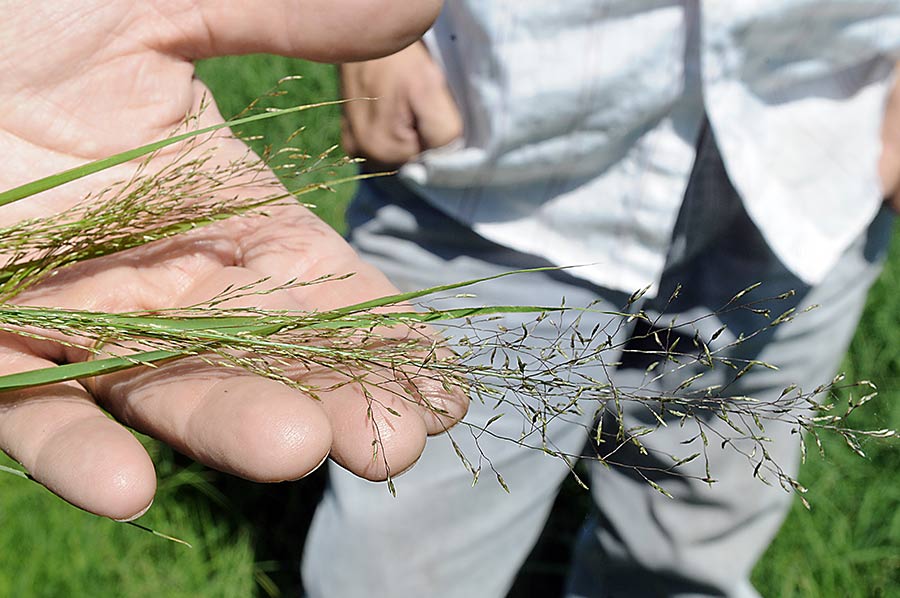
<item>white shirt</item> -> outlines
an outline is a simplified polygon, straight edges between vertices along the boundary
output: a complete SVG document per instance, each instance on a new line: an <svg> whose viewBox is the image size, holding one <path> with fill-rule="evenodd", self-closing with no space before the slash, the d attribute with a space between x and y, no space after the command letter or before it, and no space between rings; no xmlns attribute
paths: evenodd
<svg viewBox="0 0 900 598"><path fill-rule="evenodd" d="M458 144L429 151L400 172L427 200L492 241L542 257L557 265L590 264L575 273L593 282L625 292L657 284L693 161L698 134L705 109L729 174L750 215L777 256L806 283L818 283L879 210L881 199L877 169L884 104L900 43L900 0L470 0L450 0L426 40L434 58L442 65L464 116L465 134Z"/></svg>

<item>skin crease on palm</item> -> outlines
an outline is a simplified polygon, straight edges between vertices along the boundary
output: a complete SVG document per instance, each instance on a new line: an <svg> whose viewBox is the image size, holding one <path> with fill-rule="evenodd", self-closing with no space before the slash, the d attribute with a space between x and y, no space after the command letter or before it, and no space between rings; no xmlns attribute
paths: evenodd
<svg viewBox="0 0 900 598"><path fill-rule="evenodd" d="M134 0L43 0L28 3L0 0L3 16L0 25L0 190L165 137L209 96L205 86L193 77L193 60L219 55L267 52L331 62L369 59L391 53L413 42L437 16L441 0ZM427 434L439 433L465 413L467 400L461 391L449 392L423 384L418 390L452 416L439 417L397 395L395 382L372 389L376 397L374 417L384 459L372 460L373 421L366 416L367 400L352 384L324 394L319 401L272 381L183 359L156 369L132 370L82 383L69 383L0 395L0 447L55 493L85 510L116 519L132 519L148 507L155 491L155 472L147 454L129 431L102 413L98 403L118 420L161 439L210 466L254 480L273 481L302 478L329 456L356 474L377 480L411 467L422 451ZM269 211L273 217L242 217L159 243L77 265L17 298L20 303L97 310L146 310L187 305L212 297L227 287L272 277L272 284L294 278L309 280L325 274L357 273L346 280L265 295L253 304L270 308L327 309L397 292L380 273L362 263L338 235L305 209L291 205ZM62 210L85 195L131 175L134 165L125 165L0 209L0 225ZM0 337L0 375L87 358L75 350L7 335ZM217 160L227 161L244 155L245 147L234 139L217 141ZM333 374L308 370L304 382L327 385ZM202 113L201 126L222 121L214 106ZM403 414L398 419L378 406L389 406Z"/></svg>

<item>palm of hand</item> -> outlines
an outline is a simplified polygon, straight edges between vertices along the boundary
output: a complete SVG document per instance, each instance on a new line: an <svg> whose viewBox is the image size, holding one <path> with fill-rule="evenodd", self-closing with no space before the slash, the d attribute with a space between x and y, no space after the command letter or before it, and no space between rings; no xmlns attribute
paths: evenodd
<svg viewBox="0 0 900 598"><path fill-rule="evenodd" d="M355 473L377 479L410 466L421 452L426 434L439 432L446 424L387 390L376 389L381 403L411 417L397 418L375 413L384 460L372 461L373 421L366 415L367 405L356 388L343 385L318 402L269 380L183 361L156 369L108 376L84 385L72 383L8 394L0 398L0 445L51 490L84 509L118 519L134 517L150 503L156 484L151 462L135 438L96 408L99 403L121 421L156 436L209 465L252 479L267 481L297 478L313 470L328 454ZM5 75L0 84L0 150L9 160L0 170L0 188L6 188L165 137L208 96L206 88L193 77L193 66L187 57L218 52L193 2L122 2L70 3L63 2L13 9L0 30L2 45L0 64ZM158 309L190 304L214 296L228 286L272 277L275 281L357 272L348 280L267 295L260 306L295 309L324 309L395 292L381 274L360 262L346 244L323 223L299 206L279 207L275 218L240 218L181 237L81 264L18 298L30 304L113 311ZM128 177L136 167L126 164L0 211L0 224L63 210L89 191ZM27 370L87 357L62 346L5 336L0 339L0 374ZM217 161L238 158L247 151L239 141L223 138L217 145ZM200 116L203 126L222 122L214 106ZM444 405L460 416L464 399L443 396ZM328 378L327 371L307 374Z"/></svg>

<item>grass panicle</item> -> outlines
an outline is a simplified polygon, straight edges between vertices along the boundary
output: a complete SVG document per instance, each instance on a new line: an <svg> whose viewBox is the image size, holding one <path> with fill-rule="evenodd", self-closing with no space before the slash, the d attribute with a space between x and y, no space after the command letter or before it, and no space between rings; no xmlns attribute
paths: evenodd
<svg viewBox="0 0 900 598"><path fill-rule="evenodd" d="M573 463L582 455L565 454L552 445L548 431L557 420L604 414L588 430L594 441L593 459L612 465L626 446L647 452L643 439L664 427L677 426L685 430L684 454L663 454L666 474L683 475L683 466L696 461L706 464L698 478L714 484L709 457L710 446L728 447L743 454L750 465L747 473L801 494L805 489L770 456L765 428L773 420L791 426L799 438L835 432L860 456L865 440L894 437L889 429L855 429L846 422L853 412L876 396L871 382L847 383L840 377L810 392L791 386L773 401L730 395L729 385L756 368L775 368L766 362L729 357L737 345L798 316L789 310L772 317L772 298L748 300L753 287L743 290L721 307L720 313L746 309L766 319L757 332L728 340L724 328L703 336L697 321L663 324L638 309L644 290L634 293L620 312L608 312L611 324L585 331L581 317L603 306L482 306L442 309L436 299L497 278L474 280L385 297L330 311L300 312L228 307L237 301L251 304L254 296L312 284L328 284L346 274L271 286L267 280L227 290L203 304L149 313L107 313L18 305L12 299L73 264L127 250L247 214L257 214L324 184L308 184L286 193L269 169L288 180L347 162L333 157L334 147L313 156L291 147L265 151L222 164L215 157L225 126L196 129L193 118L172 138L0 193L0 204L16 201L129 160L142 159L133 177L90 195L72 209L44 218L23 221L0 230L0 331L60 343L83 352L91 360L0 377L0 390L11 390L188 358L226 367L238 367L287 384L315 398L338 385L355 385L370 402L369 410L392 411L373 398L371 388L405 388L404 400L423 403L416 386L425 380L445 387L467 387L474 399L496 407L499 415L484 424L463 423L477 447L483 437L498 437ZM679 383L665 391L618 387L607 374L633 348L613 340L619 331L638 322L651 325L641 357L650 360L645 377L648 389L675 377ZM477 482L485 466L506 487L487 454L467 455L458 449L462 463ZM697 366L726 369L732 372L726 384L704 385L704 371L678 379L680 369ZM439 358L432 336L419 333L426 326L442 329L455 340L455 354ZM323 369L343 376L326 388L309 384L307 373ZM310 106L244 116L225 124L233 128ZM496 433L497 422L514 414L522 421L517 436ZM498 324L500 315L520 317L522 325L513 331ZM625 410L644 412L643 426L626 425ZM838 393L855 392L847 408L839 411L833 398ZM662 338L668 330L690 340L669 344ZM639 467L635 472L661 492L667 492ZM373 441L373 459L383 459L377 435Z"/></svg>

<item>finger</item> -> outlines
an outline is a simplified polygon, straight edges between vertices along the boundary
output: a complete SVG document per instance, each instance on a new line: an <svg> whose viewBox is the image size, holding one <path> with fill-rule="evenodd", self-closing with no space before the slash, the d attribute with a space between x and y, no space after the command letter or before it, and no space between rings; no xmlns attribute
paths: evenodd
<svg viewBox="0 0 900 598"><path fill-rule="evenodd" d="M92 392L108 410L123 421L170 444L191 457L214 468L256 481L277 481L300 478L313 470L327 457L331 444L330 422L321 408L307 396L278 382L254 375L240 368L224 367L229 362L222 358L210 357L224 364L216 365L198 358L185 359L160 366L100 377L90 382ZM242 288L260 281L261 276L242 267L223 267L202 277L193 277L191 288L176 299L177 304L198 304L220 296L227 288ZM221 307L233 308L248 304L264 309L296 309L296 303L286 290L246 296L224 303ZM253 356L242 356L234 346L232 356L248 366ZM129 352L125 348L115 347L114 352Z"/></svg>
<svg viewBox="0 0 900 598"><path fill-rule="evenodd" d="M384 379L360 389L346 383L357 374L344 375L336 365L333 369L300 365L294 375L305 388L322 389L320 402L280 383L191 358L157 367L99 377L91 382L92 392L105 407L118 418L136 428L162 440L195 459L210 466L255 481L277 481L302 477L317 467L331 451L337 461L355 473L374 479L383 479L393 472L408 468L421 454L426 433L424 421L414 408L397 396L396 382ZM261 275L242 267L229 267L200 281L182 298L190 304L219 295L225 287L240 287L259 279ZM298 307L290 292L284 291L252 297L254 306L278 309ZM401 423L395 420L399 413L405 414Z"/></svg>
<svg viewBox="0 0 900 598"><path fill-rule="evenodd" d="M305 210L289 208L281 211L267 222L265 229L241 235L242 266L263 276L270 276L278 280L292 279L313 280L323 276L353 274L347 278L292 290L292 295L301 309L314 310L332 309L378 297L392 295L399 292L380 271L362 261L336 232ZM403 370L408 398L411 389L409 381L414 381L419 403L436 407L425 419L428 433L439 433L463 417L468 405L468 397L460 386L447 386L447 381L428 368L429 360L449 358L449 351L441 346L440 340L434 332L425 326L415 331L405 326L392 331L378 329L380 333L398 340L405 340L412 336L420 338L422 347L421 363ZM301 260L297 256L308 255L310 246L315 246L320 256L328 256L328 260ZM410 309L405 304L394 309Z"/></svg>
<svg viewBox="0 0 900 598"><path fill-rule="evenodd" d="M446 432L460 421L467 412L469 401L467 391L468 383L464 378L464 368L458 362L456 355L444 345L441 336L428 325L420 324L407 326L379 326L360 334L359 348L373 356L365 362L366 379L370 386L383 387L407 406L423 420L428 435L436 435ZM399 304L391 309L406 310L411 308L405 304ZM371 367L376 362L378 367Z"/></svg>
<svg viewBox="0 0 900 598"><path fill-rule="evenodd" d="M327 456L331 445L330 423L322 410L309 397L278 382L197 359L184 359L155 368L144 368L92 379L90 386L94 395L116 418L139 430L160 439L190 457L213 468L254 481L269 482L298 479L316 469Z"/></svg>
<svg viewBox="0 0 900 598"><path fill-rule="evenodd" d="M345 109L340 122L341 126L340 135L341 146L346 154L351 157L360 157L360 149L357 142L355 132L349 117L347 114Z"/></svg>
<svg viewBox="0 0 900 598"><path fill-rule="evenodd" d="M342 143L349 156L366 158L365 170L370 171L389 170L407 162L421 152L420 138L416 126L415 118L406 98L393 94L369 101L352 102L346 106L342 127Z"/></svg>
<svg viewBox="0 0 900 598"><path fill-rule="evenodd" d="M464 415L468 400L458 389L444 387L423 363L450 353L439 346L427 327L416 330L406 327L391 329L380 327L363 336L374 338L374 342L354 344L352 348L372 355L359 362L333 361L330 367L302 364L286 374L315 391L334 431L331 454L335 461L357 474L372 479L383 479L412 465L421 453L425 436L443 432ZM343 274L350 268L363 269L355 285L349 287L336 280L252 299L257 306L282 309L303 306L309 310L343 306L348 302L396 292L379 271L359 262L352 250L328 227L314 237L317 248L330 258L326 265L315 262L304 265L296 256L307 254L296 243L297 231L303 230L303 212L287 208L274 221L290 224L289 215L295 213L300 219L281 236L278 227L266 226L266 233L256 232L242 237L253 241L240 251L244 259L243 268L230 268L232 285L244 284L263 276L295 277L301 280L311 280L327 274ZM378 362L379 351L389 351L391 342L409 344L414 339L422 345L421 364L399 367ZM217 294L224 283L221 276L199 285L190 301ZM333 338L306 340L328 346ZM410 364L416 364L416 355L410 354Z"/></svg>
<svg viewBox="0 0 900 598"><path fill-rule="evenodd" d="M445 347L435 346L431 351L422 356L421 364L404 366L404 374L398 377L399 382L412 401L420 407L420 415L424 420L427 433L431 436L445 433L463 419L469 407L469 397L465 391L467 385L458 373L454 375L438 374L434 371L436 361L447 365L455 360L453 353Z"/></svg>
<svg viewBox="0 0 900 598"><path fill-rule="evenodd" d="M156 487L155 471L148 455L132 434L105 416L84 390L74 382L0 394L0 444L5 452L24 466L34 478L53 492L74 505L95 514L119 520L132 520L149 509ZM0 362L3 375L51 366L50 362L17 350L7 345L0 350Z"/></svg>
<svg viewBox="0 0 900 598"><path fill-rule="evenodd" d="M183 44L191 53L193 59L217 56L263 52L300 57L323 62L344 62L362 60L390 54L408 45L421 36L436 18L442 4L441 0L338 0L201 0L195 3L199 10L200 21Z"/></svg>
<svg viewBox="0 0 900 598"><path fill-rule="evenodd" d="M410 96L410 101L422 150L432 149L444 146L461 137L463 132L463 121L456 103L447 85L443 74L435 64L429 64L429 68L425 69Z"/></svg>
<svg viewBox="0 0 900 598"><path fill-rule="evenodd" d="M384 480L408 470L420 457L426 442L427 430L419 407L409 401L402 387L381 368L376 367L364 374L350 370L344 372L331 368L296 370L293 375L312 387L331 390L322 395L321 404L330 421L334 433L331 454L333 460L354 474L373 481Z"/></svg>

